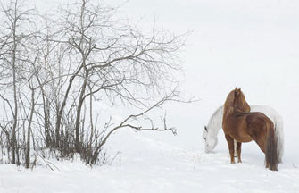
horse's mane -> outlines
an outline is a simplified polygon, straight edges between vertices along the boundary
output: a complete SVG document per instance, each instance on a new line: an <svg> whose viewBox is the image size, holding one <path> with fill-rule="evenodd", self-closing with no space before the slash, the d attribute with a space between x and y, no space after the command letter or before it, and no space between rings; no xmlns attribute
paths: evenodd
<svg viewBox="0 0 299 193"><path fill-rule="evenodd" d="M234 111L235 95L236 90L237 92L237 87L236 89L232 90L228 95L224 104L224 110L223 114L225 115L233 112Z"/></svg>
<svg viewBox="0 0 299 193"><path fill-rule="evenodd" d="M206 132L205 130L203 131L207 133L206 134L207 138L205 139L209 140L209 138L217 138L217 135L219 131L222 127L222 123L223 109L223 105L219 107L218 107L216 111L212 114L211 118L210 118L206 128Z"/></svg>
<svg viewBox="0 0 299 193"><path fill-rule="evenodd" d="M220 106L220 108L219 106L215 112L214 111L210 119L209 120L207 127L208 125L208 128L213 125L215 125L215 123L220 122L220 123L222 122L223 110L223 105Z"/></svg>
<svg viewBox="0 0 299 193"><path fill-rule="evenodd" d="M239 113L246 112L250 112L250 107L247 103L245 99L245 96L243 92L242 92L240 88L235 88L235 89L231 91L228 95L224 105L224 116L226 116L228 114L235 112Z"/></svg>

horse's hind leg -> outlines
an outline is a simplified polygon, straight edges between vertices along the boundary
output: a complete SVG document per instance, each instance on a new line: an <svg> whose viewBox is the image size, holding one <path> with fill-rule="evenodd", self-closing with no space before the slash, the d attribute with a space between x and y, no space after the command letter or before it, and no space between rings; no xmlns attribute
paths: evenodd
<svg viewBox="0 0 299 193"><path fill-rule="evenodd" d="M227 139L229 152L231 161L231 164L235 164L234 151L235 151L234 146L234 139L229 136L230 135L225 135L226 139Z"/></svg>
<svg viewBox="0 0 299 193"><path fill-rule="evenodd" d="M237 153L238 159L238 163L242 163L241 156L241 147L242 143L241 142L237 142Z"/></svg>

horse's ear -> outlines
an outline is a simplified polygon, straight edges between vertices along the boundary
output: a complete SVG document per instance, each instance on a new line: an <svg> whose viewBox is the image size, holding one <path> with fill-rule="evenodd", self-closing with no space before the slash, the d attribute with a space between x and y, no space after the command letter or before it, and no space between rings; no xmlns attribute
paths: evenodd
<svg viewBox="0 0 299 193"><path fill-rule="evenodd" d="M238 94L239 92L238 93L238 88L236 88L234 92L235 97L239 95Z"/></svg>
<svg viewBox="0 0 299 193"><path fill-rule="evenodd" d="M241 92L241 88L236 88L235 91L235 96L239 96Z"/></svg>

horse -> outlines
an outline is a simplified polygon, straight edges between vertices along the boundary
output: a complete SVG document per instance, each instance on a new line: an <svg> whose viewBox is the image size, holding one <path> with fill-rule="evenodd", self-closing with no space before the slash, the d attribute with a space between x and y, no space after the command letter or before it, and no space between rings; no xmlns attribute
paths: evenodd
<svg viewBox="0 0 299 193"><path fill-rule="evenodd" d="M237 142L237 151L238 163L242 163L241 158L241 146L242 142L249 142L253 140L257 143L260 148L265 155L266 167L273 171L278 171L278 158L277 143L277 139L275 135L274 126L273 122L265 114L257 112L250 112L250 107L247 103L244 95L240 88L236 88L229 93L225 101L223 113L222 128L225 134L225 137L228 143L228 147L230 156L231 164L235 164L235 160L234 153L235 149L234 146L234 138Z"/></svg>
<svg viewBox="0 0 299 193"><path fill-rule="evenodd" d="M218 142L218 140L217 136L219 132L219 131L222 127L223 108L223 105L217 108L217 109L212 115L208 122L207 126L204 126L203 133L204 145L204 149L206 153L208 153L212 151L216 146ZM259 112L263 113L269 117L276 127L275 128L275 135L277 136L278 150L278 160L280 164L282 162L282 158L284 151L284 139L283 124L283 120L279 113L276 110L269 106L265 105L250 105L251 112Z"/></svg>

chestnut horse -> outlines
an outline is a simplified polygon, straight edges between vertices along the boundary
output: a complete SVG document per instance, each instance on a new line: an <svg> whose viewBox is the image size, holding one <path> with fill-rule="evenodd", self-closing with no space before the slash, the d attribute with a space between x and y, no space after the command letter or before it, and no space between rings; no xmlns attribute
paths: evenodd
<svg viewBox="0 0 299 193"><path fill-rule="evenodd" d="M274 129L274 125L272 122L265 114L256 112L250 114L250 107L247 103L244 95L240 88L235 88L237 89L232 90L227 97L224 107L222 126L226 139L227 139L231 162L233 164L235 163L234 152L234 138L237 142L237 151L238 163L241 163L241 142L249 142L253 140L258 144L265 156L266 167L273 171L278 171L278 161L277 140Z"/></svg>

